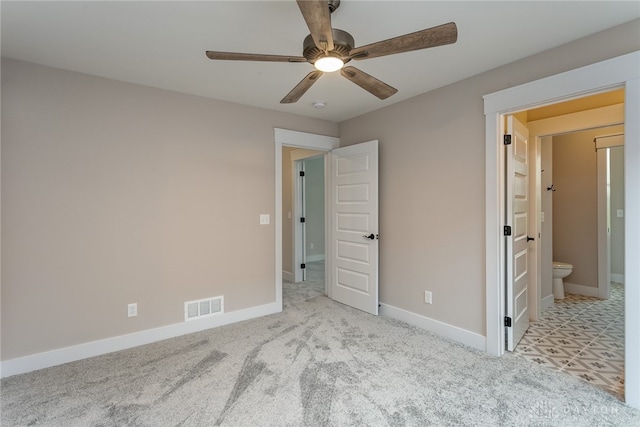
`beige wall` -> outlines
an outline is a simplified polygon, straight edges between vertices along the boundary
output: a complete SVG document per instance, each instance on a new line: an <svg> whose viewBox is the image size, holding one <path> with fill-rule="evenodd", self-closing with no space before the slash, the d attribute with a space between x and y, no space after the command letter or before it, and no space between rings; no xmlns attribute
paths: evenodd
<svg viewBox="0 0 640 427"><path fill-rule="evenodd" d="M483 95L640 49L640 20L632 22L519 61L408 100L341 123L340 128L341 145L348 145L377 138L380 143L380 297L382 302L484 335L485 331L484 237L485 213L485 124L483 112ZM424 304L424 289L433 291L433 305Z"/></svg>
<svg viewBox="0 0 640 427"><path fill-rule="evenodd" d="M615 126L602 129L595 129L572 133L553 137L553 183L557 190L553 195L553 260L569 263L573 265L573 273L564 280L570 283L592 287L598 287L598 228L597 205L597 154L594 148L594 138L601 135L622 132L623 126Z"/></svg>
<svg viewBox="0 0 640 427"><path fill-rule="evenodd" d="M274 301L274 226L258 226L259 213L274 213L274 127L342 137L343 146L378 138L380 142L380 301L484 335L485 315L484 257L485 141L482 95L640 49L639 20L517 62L345 122L337 124L139 86L2 59L2 360L183 321L183 301L224 294L227 312ZM137 301L140 316L128 320L125 305ZM424 305L424 289L432 290L434 305Z"/></svg>
<svg viewBox="0 0 640 427"><path fill-rule="evenodd" d="M593 143L593 131L572 133L553 137L552 149L553 167L553 180L556 190L553 194L553 260L573 264L573 273L564 280L567 282L597 288L598 277L597 224L597 158ZM589 140L591 135L591 145Z"/></svg>
<svg viewBox="0 0 640 427"><path fill-rule="evenodd" d="M337 136L337 124L135 85L10 60L2 59L2 360L167 325L183 321L183 303L188 300L224 295L226 312L275 302L274 265L274 127ZM126 318L127 303L138 302L138 317ZM260 213L272 214L271 226L259 226Z"/></svg>

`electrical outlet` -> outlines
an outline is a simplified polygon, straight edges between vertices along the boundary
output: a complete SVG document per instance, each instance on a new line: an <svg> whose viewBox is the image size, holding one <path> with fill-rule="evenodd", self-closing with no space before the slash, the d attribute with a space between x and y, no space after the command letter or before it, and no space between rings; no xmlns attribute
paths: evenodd
<svg viewBox="0 0 640 427"><path fill-rule="evenodd" d="M266 225L270 224L270 215L268 214L260 214L260 225Z"/></svg>
<svg viewBox="0 0 640 427"><path fill-rule="evenodd" d="M432 292L428 291L425 291L425 303L428 304L432 304Z"/></svg>
<svg viewBox="0 0 640 427"><path fill-rule="evenodd" d="M137 303L131 303L133 304L128 304L128 317L133 317L137 316Z"/></svg>

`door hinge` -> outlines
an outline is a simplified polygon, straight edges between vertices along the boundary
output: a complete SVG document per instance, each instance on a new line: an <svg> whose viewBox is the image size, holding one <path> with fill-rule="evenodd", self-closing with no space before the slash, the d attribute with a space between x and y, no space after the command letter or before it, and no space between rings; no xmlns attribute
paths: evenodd
<svg viewBox="0 0 640 427"><path fill-rule="evenodd" d="M305 175L305 171L300 171L299 174L300 177L304 177Z"/></svg>
<svg viewBox="0 0 640 427"><path fill-rule="evenodd" d="M503 235L506 236L511 236L512 234L512 230L511 226L504 226Z"/></svg>
<svg viewBox="0 0 640 427"><path fill-rule="evenodd" d="M305 263L301 263L300 267L301 269L305 269L306 268L306 264Z"/></svg>
<svg viewBox="0 0 640 427"><path fill-rule="evenodd" d="M504 326L509 327L513 326L512 325L512 321L511 317L505 316L504 319Z"/></svg>
<svg viewBox="0 0 640 427"><path fill-rule="evenodd" d="M504 145L511 145L512 143L512 135L510 134L505 134L503 138L503 141Z"/></svg>
<svg viewBox="0 0 640 427"><path fill-rule="evenodd" d="M301 223L305 223L306 222L306 218L305 217L301 217L300 220Z"/></svg>

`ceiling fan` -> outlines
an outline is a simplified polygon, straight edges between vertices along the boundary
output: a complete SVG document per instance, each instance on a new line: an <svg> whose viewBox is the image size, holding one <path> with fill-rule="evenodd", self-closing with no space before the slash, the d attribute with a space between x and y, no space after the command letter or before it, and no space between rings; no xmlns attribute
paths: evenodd
<svg viewBox="0 0 640 427"><path fill-rule="evenodd" d="M302 56L292 56L211 51L206 51L206 56L213 60L236 60L298 63L303 62L311 63L315 68L282 99L280 103L294 103L326 72L340 71L341 75L382 100L396 93L397 89L352 66L343 66L351 60L361 60L455 43L457 39L457 27L453 22L355 48L353 37L345 31L331 28L331 15L339 6L341 0L297 0L297 3L310 31L309 35L304 39Z"/></svg>

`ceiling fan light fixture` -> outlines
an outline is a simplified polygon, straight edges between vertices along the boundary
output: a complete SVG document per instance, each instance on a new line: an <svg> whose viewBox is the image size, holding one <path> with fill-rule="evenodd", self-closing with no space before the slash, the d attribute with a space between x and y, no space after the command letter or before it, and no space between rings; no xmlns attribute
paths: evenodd
<svg viewBox="0 0 640 427"><path fill-rule="evenodd" d="M344 62L341 58L334 56L322 56L316 60L313 65L316 69L323 72L334 72L340 70L344 66Z"/></svg>

